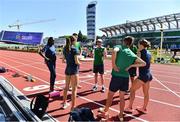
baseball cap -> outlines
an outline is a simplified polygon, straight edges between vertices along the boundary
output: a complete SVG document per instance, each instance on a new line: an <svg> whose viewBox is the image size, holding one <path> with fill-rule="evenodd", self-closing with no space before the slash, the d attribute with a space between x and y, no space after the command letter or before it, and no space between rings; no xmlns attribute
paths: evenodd
<svg viewBox="0 0 180 122"><path fill-rule="evenodd" d="M102 42L102 39L97 39L96 42Z"/></svg>

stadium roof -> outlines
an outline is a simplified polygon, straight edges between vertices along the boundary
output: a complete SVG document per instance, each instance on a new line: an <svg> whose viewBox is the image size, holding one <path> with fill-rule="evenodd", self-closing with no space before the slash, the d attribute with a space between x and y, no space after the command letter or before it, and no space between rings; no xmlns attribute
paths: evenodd
<svg viewBox="0 0 180 122"><path fill-rule="evenodd" d="M128 21L126 23L112 26L101 28L99 29L103 32L106 33L106 36L114 36L123 34L134 33L149 31L159 31L163 29L163 30L167 30L180 29L180 23L179 25L180 17L180 13L176 13L174 14L166 15L158 17L151 18L143 20L137 21L132 22Z"/></svg>

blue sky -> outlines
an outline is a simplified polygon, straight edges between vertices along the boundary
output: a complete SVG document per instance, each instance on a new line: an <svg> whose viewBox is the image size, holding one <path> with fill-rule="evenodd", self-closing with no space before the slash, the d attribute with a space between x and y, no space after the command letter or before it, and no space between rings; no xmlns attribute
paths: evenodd
<svg viewBox="0 0 180 122"><path fill-rule="evenodd" d="M83 34L86 34L86 5L93 0L0 0L0 30L18 30L15 28L8 28L8 25L15 24L17 18L21 23L32 22L41 20L56 19L56 20L49 22L40 23L28 25L21 26L21 31L40 32L44 32L44 36L51 36L56 37L71 34L80 30L81 30ZM97 0L97 6L96 25L97 35L104 35L99 29L100 28L113 25L125 23L127 21L125 20L134 21L170 14L175 13L180 13L180 0Z"/></svg>

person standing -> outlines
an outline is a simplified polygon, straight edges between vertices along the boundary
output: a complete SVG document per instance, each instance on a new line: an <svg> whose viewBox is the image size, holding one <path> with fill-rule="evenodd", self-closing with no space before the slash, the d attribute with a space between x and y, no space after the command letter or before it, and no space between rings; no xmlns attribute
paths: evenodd
<svg viewBox="0 0 180 122"><path fill-rule="evenodd" d="M92 89L93 91L97 91L98 74L98 73L100 74L102 87L101 91L104 92L105 92L104 81L104 58L105 58L107 54L106 52L106 48L102 47L102 41L101 39L97 39L96 44L97 45L95 49L94 50L94 58L93 69L93 73L95 73L95 84Z"/></svg>
<svg viewBox="0 0 180 122"><path fill-rule="evenodd" d="M81 57L82 53L81 45L80 42L77 42L78 36L76 33L73 33L72 35L74 38L75 39L74 46L75 47L77 51L78 57ZM83 87L79 84L78 84L77 88L80 89ZM70 86L69 90L73 89L71 88L71 84L70 82ZM80 70L80 65L78 67ZM78 73L77 75L79 75ZM79 83L79 81L77 82Z"/></svg>
<svg viewBox="0 0 180 122"><path fill-rule="evenodd" d="M50 90L48 91L52 92L54 90L54 86L56 77L56 50L54 45L54 41L53 37L50 37L48 40L47 45L45 45L45 47L41 50L39 50L39 54L45 59L45 62L50 72Z"/></svg>
<svg viewBox="0 0 180 122"><path fill-rule="evenodd" d="M139 74L138 78L136 78L130 90L130 96L129 105L127 109L125 110L128 111L132 112L132 108L135 97L135 92L142 87L144 95L144 103L142 107L141 108L137 108L137 110L143 112L143 113L147 113L147 107L149 100L149 94L150 82L152 79L153 78L151 73L150 71L150 67L151 55L149 51L147 51L147 49L150 45L150 43L146 40L144 39L140 41L138 46L139 48L138 54L141 58L142 60L146 62L146 65L144 67L140 67L139 70Z"/></svg>
<svg viewBox="0 0 180 122"><path fill-rule="evenodd" d="M66 44L63 50L63 60L61 60L65 63L66 61L66 70L65 68L66 82L64 90L63 101L63 103L62 108L65 109L69 106L69 103L67 103L67 91L69 90L70 82L71 84L72 89L72 93L71 97L72 101L71 110L73 110L75 108L76 104L77 85L79 80L79 74L78 76L79 70L78 66L79 68L80 63L78 59L78 52L74 45L75 45L76 41L76 38L74 36L70 36L72 37L66 39Z"/></svg>

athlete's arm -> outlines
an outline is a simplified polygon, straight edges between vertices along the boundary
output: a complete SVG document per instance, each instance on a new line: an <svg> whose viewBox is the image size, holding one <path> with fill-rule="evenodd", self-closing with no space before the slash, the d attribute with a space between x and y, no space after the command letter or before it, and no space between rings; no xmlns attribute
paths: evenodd
<svg viewBox="0 0 180 122"><path fill-rule="evenodd" d="M44 55L44 51L40 49L39 48L38 52L40 55L41 56L46 60L49 61L47 60L51 60Z"/></svg>
<svg viewBox="0 0 180 122"><path fill-rule="evenodd" d="M146 66L146 62L144 62L141 58L137 57L137 59L136 59L134 64L131 65L127 68L126 69L127 72L130 68L135 67L142 67Z"/></svg>
<svg viewBox="0 0 180 122"><path fill-rule="evenodd" d="M119 49L118 47L115 47L112 53L112 66L114 70L114 71L119 72L119 69L116 65L117 51L118 53Z"/></svg>
<svg viewBox="0 0 180 122"><path fill-rule="evenodd" d="M79 58L78 60L78 55L76 55L74 56L75 60L75 63L78 65L80 65Z"/></svg>

